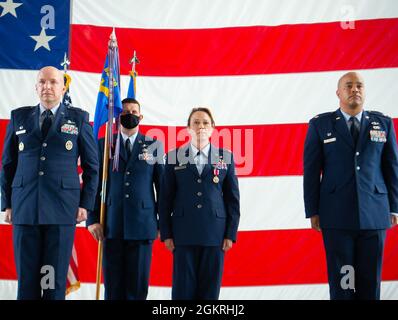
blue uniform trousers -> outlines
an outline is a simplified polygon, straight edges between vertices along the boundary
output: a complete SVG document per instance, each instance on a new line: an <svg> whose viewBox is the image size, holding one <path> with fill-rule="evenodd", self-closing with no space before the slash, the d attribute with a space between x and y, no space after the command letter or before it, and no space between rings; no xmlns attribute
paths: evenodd
<svg viewBox="0 0 398 320"><path fill-rule="evenodd" d="M360 230L354 231L350 230L330 229L322 229L323 240L325 246L328 269L328 275L330 291L330 298L333 300L348 300L355 299L376 300L380 299L380 293L381 273L384 243L386 232L385 230ZM347 274L347 271L342 272L342 267L346 265L354 267L355 281L355 289L343 289L341 285L342 278Z"/></svg>
<svg viewBox="0 0 398 320"><path fill-rule="evenodd" d="M150 268L152 252L152 240L134 240L112 239L105 239L104 244L104 255L103 260L104 274L105 296L105 300L146 300L148 292Z"/></svg>
<svg viewBox="0 0 398 320"><path fill-rule="evenodd" d="M173 255L173 272L172 295L172 300L216 300L219 298L224 262L224 252L220 246L191 246L177 245L174 250Z"/></svg>
<svg viewBox="0 0 398 320"><path fill-rule="evenodd" d="M67 275L73 245L75 230L75 225L13 225L13 240L17 274L18 274L18 289L17 300L64 300L65 298ZM48 279L54 274L53 282L54 286L51 289L51 280ZM42 289L42 282L46 286ZM54 272L48 270L52 267Z"/></svg>

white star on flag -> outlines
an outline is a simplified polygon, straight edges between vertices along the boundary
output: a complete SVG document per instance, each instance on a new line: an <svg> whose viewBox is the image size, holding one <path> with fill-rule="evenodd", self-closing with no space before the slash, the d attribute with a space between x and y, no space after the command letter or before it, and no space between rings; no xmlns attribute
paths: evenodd
<svg viewBox="0 0 398 320"><path fill-rule="evenodd" d="M9 13L15 17L17 17L16 10L14 10L23 4L21 3L14 3L13 0L8 0L5 2L0 2L0 6L3 7L3 10L1 15L0 16L1 17Z"/></svg>
<svg viewBox="0 0 398 320"><path fill-rule="evenodd" d="M43 47L47 49L49 51L51 51L49 44L49 40L50 42L56 36L47 36L43 27L39 36L29 36L36 41L36 45L34 49L34 51L35 51L41 47Z"/></svg>

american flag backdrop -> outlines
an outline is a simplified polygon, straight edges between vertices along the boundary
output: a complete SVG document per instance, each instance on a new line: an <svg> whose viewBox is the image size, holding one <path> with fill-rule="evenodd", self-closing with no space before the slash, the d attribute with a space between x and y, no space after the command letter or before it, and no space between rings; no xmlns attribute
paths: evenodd
<svg viewBox="0 0 398 320"><path fill-rule="evenodd" d="M358 70L364 77L367 89L365 109L380 111L392 117L398 129L398 2L394 0L188 0L95 0L53 1L0 0L0 141L1 151L10 112L13 108L39 103L34 88L37 70L45 65L60 66L66 51L71 62L68 73L71 77L70 94L74 106L87 110L93 120L101 74L107 51L107 42L113 26L118 40L120 54L122 98L126 96L129 82L130 60L135 50L139 59L136 97L141 102L144 119L140 126L143 133L160 135L167 150L184 142L183 131L190 108L198 106L209 106L214 114L217 128L231 135L219 143L233 150L237 164L241 196L241 218L237 244L227 253L220 299L328 299L326 264L321 234L311 230L304 213L302 183L303 164L302 159L303 147L308 121L317 114L339 108L335 93L338 79L346 70ZM68 299L94 299L97 245L86 229L77 227L75 242L80 289L68 295ZM149 299L169 299L171 294L172 257L161 242L155 241L151 269ZM12 243L12 226L0 224L0 299L15 299L17 286ZM388 230L384 256L381 299L398 299L398 227Z"/></svg>

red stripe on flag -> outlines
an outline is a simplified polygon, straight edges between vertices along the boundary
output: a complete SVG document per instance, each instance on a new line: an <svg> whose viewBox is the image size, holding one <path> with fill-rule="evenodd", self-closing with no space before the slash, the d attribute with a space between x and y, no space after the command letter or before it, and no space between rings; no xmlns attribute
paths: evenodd
<svg viewBox="0 0 398 320"><path fill-rule="evenodd" d="M73 273L77 281L79 280L79 278L78 274L79 274L77 261L74 260L72 256L70 262L70 264L69 265L72 270Z"/></svg>
<svg viewBox="0 0 398 320"><path fill-rule="evenodd" d="M14 253L12 239L12 227L8 225L0 225L0 246L1 250L0 261L0 279L4 279L13 280L17 278L14 260Z"/></svg>
<svg viewBox="0 0 398 320"><path fill-rule="evenodd" d="M225 139L220 140L221 145L226 148L234 151L235 161L237 165L239 176L276 176L299 175L303 175L303 148L308 125L306 124L278 124L274 125L257 125L235 126L217 126L217 130L221 133L223 129L228 129L231 133L231 140ZM176 127L154 126L147 126L141 125L140 129L143 134L149 133L153 137L156 128L161 135L156 137L160 139L165 145L166 151L184 143L188 140L186 139L175 144L176 139L172 137L171 144L169 140L170 136L178 136L180 131L186 129L182 127L174 128ZM0 120L0 148L3 149L5 130L8 120ZM252 139L245 142L245 132L252 131ZM253 166L249 173L245 173L245 168ZM234 138L234 130L242 133ZM394 119L395 128L398 128L398 119ZM396 132L398 141L398 130ZM250 137L251 133L246 136ZM217 145L217 141L213 141Z"/></svg>
<svg viewBox="0 0 398 320"><path fill-rule="evenodd" d="M127 75L131 68L129 64L133 49L137 51L140 60L146 62L139 66L139 74L147 76L206 76L289 73L380 68L398 67L398 18L355 21L355 29L343 29L340 22L269 26L234 27L207 29L148 29L116 28L120 52L121 72ZM76 70L100 73L106 56L107 44L112 28L87 25L71 25L71 69Z"/></svg>
<svg viewBox="0 0 398 320"><path fill-rule="evenodd" d="M226 255L223 282L223 286L252 286L325 283L327 281L325 256L321 234L309 229L299 230L272 230L239 232L238 241ZM95 282L97 249L97 244L85 228L77 228L75 241L79 264L79 274L81 282ZM165 249L164 244L157 240L154 244L154 249L152 262L150 284L157 286L171 286L172 266L172 254ZM384 257L382 279L385 281L398 280L398 245L398 226L387 231L387 236ZM0 225L0 246L4 254L0 255L0 279L16 279L11 237L11 226Z"/></svg>
<svg viewBox="0 0 398 320"><path fill-rule="evenodd" d="M217 126L217 130L213 133L211 142L216 145L233 151L238 176L258 176L301 175L303 171L303 147L308 124L278 124L276 125L250 125L228 126ZM163 136L154 136L163 142L165 146L165 150L170 150L187 142L188 137L183 141L179 141L175 144L175 137L185 136L179 131L184 131L185 127L144 126L140 126L141 133L153 136L156 128L163 133Z"/></svg>

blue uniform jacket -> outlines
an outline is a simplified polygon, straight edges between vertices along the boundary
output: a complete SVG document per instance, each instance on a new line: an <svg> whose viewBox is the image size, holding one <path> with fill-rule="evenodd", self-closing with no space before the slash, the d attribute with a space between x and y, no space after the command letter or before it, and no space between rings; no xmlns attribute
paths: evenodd
<svg viewBox="0 0 398 320"><path fill-rule="evenodd" d="M142 240L155 239L157 235L158 225L158 207L155 195L154 185L158 196L160 188L160 184L164 169L163 157L164 153L161 142L150 137L145 136L138 132L136 139L133 145L132 153L128 161L126 151L121 137L119 167L118 171L113 171L113 164L111 160L109 167L108 174L106 204L105 237L109 239ZM87 225L100 222L100 200L102 188L101 182L102 178L102 168L104 149L104 139L100 139L98 144L100 161L100 182L98 188L97 199L95 209L89 216ZM145 150L148 155L148 160L144 159Z"/></svg>
<svg viewBox="0 0 398 320"><path fill-rule="evenodd" d="M328 228L354 230L365 229L387 229L390 225L390 212L398 212L398 156L396 138L392 119L378 112L372 111L364 111L362 116L360 132L356 148L345 120L340 110L333 112L326 113L315 117L310 121L304 148L304 195L306 218L319 214L321 228Z"/></svg>
<svg viewBox="0 0 398 320"><path fill-rule="evenodd" d="M236 238L240 216L239 190L232 153L211 145L208 160L200 177L194 161L189 144L168 153L164 178L162 183L160 203L160 224L161 240L173 238L175 245L187 245L220 246L225 237L236 242ZM218 182L214 182L214 170L219 165Z"/></svg>
<svg viewBox="0 0 398 320"><path fill-rule="evenodd" d="M14 224L26 224L30 225L43 224L76 224L76 215L78 207L83 207L91 211L94 206L96 190L98 182L98 159L95 139L94 139L88 113L80 109L66 106L61 103L46 138L43 142L39 125L40 110L38 105L19 108L12 111L5 139L2 160L1 187L1 209L12 208L12 219ZM79 155L83 173L82 177L83 185L81 190L78 172L78 161Z"/></svg>

